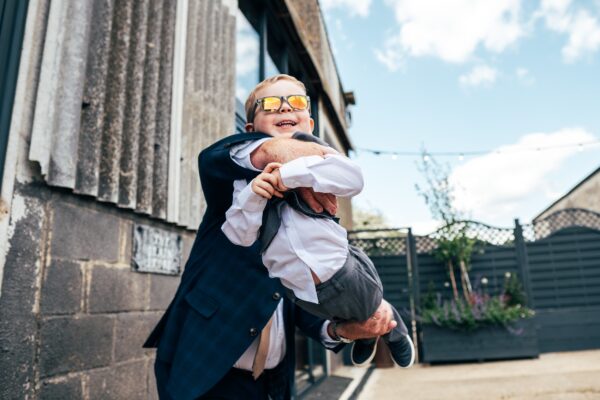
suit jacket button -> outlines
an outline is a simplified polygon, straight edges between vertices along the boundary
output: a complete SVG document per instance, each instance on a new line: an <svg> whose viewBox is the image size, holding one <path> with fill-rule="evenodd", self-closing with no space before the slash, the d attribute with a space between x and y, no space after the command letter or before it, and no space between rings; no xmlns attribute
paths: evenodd
<svg viewBox="0 0 600 400"><path fill-rule="evenodd" d="M273 297L274 300L278 300L282 297L281 296L279 292L275 292L272 297Z"/></svg>
<svg viewBox="0 0 600 400"><path fill-rule="evenodd" d="M258 332L259 331L255 328L250 328L249 332L250 334L250 336L257 336Z"/></svg>

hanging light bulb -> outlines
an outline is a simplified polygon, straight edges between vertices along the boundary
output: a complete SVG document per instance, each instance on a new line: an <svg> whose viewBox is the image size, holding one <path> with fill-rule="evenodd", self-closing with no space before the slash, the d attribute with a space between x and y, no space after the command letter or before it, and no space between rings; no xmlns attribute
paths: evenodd
<svg viewBox="0 0 600 400"><path fill-rule="evenodd" d="M398 155L394 153L395 154L392 154L391 158L393 159L391 160L396 160L398 159Z"/></svg>
<svg viewBox="0 0 600 400"><path fill-rule="evenodd" d="M428 162L430 159L429 155L428 154L424 154L423 156L423 160L424 162Z"/></svg>
<svg viewBox="0 0 600 400"><path fill-rule="evenodd" d="M459 154L459 158L458 156L459 161L462 161L460 162L464 161L464 154L460 153L462 154Z"/></svg>

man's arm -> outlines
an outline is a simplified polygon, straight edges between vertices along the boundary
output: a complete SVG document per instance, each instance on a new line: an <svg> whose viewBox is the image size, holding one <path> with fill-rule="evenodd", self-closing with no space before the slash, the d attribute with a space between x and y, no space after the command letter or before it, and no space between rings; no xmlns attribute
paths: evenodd
<svg viewBox="0 0 600 400"><path fill-rule="evenodd" d="M331 148L312 142L307 142L289 138L274 138L263 143L251 153L251 162L256 168L262 170L268 163L273 162L285 163L301 157L314 155L319 156L323 156L326 154L334 154L337 152Z"/></svg>

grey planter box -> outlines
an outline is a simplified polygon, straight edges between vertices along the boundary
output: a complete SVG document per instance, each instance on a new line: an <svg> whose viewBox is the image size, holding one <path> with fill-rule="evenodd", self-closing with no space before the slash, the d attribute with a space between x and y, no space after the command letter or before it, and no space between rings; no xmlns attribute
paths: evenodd
<svg viewBox="0 0 600 400"><path fill-rule="evenodd" d="M523 358L532 358L540 356L535 318L521 319L511 327L520 333L516 334L501 326L490 326L468 332L458 331L448 329L429 324L422 324L420 333L421 361L428 363L466 361L478 361Z"/></svg>

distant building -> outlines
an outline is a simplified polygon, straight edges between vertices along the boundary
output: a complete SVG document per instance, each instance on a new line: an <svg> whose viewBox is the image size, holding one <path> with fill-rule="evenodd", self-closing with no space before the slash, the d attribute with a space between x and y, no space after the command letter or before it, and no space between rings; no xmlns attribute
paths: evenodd
<svg viewBox="0 0 600 400"><path fill-rule="evenodd" d="M306 83L316 124L315 133L344 154L352 147L347 133L352 96L342 88L317 0L183 0L97 1L2 0L0 40L0 84L2 99L0 114L1 193L0 208L0 399L156 398L153 376L154 352L142 349L141 344L171 301L205 207L198 176L197 157L201 149L244 126L243 103L250 89L265 77L281 72L293 75ZM298 336L298 383L313 382L335 367L341 358L317 349L306 337ZM340 203L341 224L351 229L350 201Z"/></svg>
<svg viewBox="0 0 600 400"><path fill-rule="evenodd" d="M560 210L572 208L581 208L600 213L600 166L581 181L567 193L553 203L533 219L534 222L537 222Z"/></svg>

